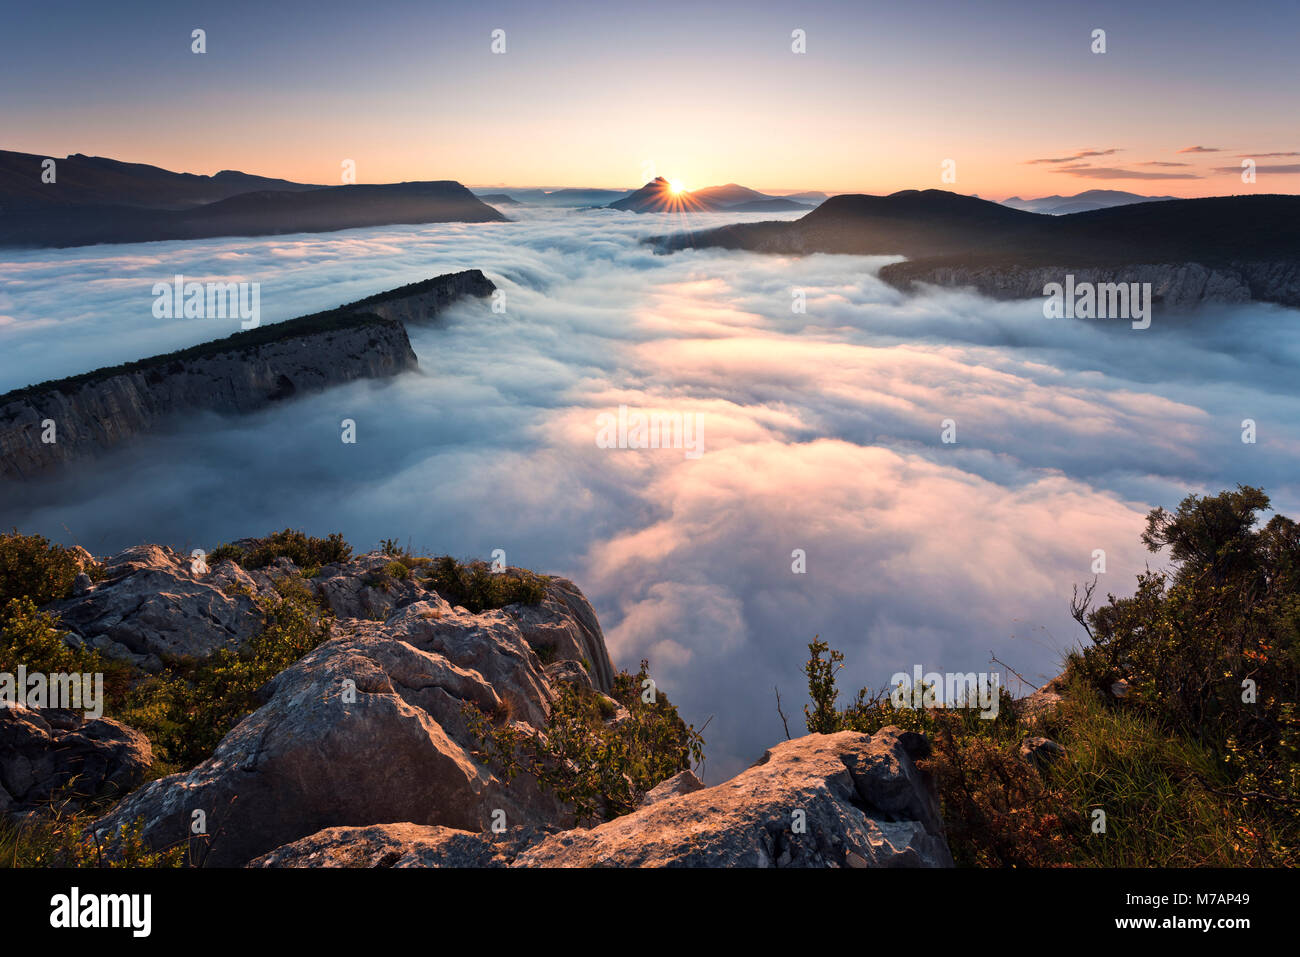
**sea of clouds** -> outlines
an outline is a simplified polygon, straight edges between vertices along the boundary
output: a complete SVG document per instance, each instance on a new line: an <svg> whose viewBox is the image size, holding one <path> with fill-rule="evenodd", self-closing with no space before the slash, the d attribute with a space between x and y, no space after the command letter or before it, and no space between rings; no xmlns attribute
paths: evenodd
<svg viewBox="0 0 1300 957"><path fill-rule="evenodd" d="M1300 514L1300 313L1259 304L1154 316L1151 329L1135 332L1125 321L1045 320L1040 302L998 303L955 290L904 296L876 278L884 258L815 255L799 259L718 250L656 255L640 239L682 226L670 215L512 210L516 223L387 227L325 234L5 252L0 260L0 391L178 348L238 331L237 321L154 318L152 286L182 273L188 280L261 283L262 322L279 321L449 271L479 267L507 294L504 314L480 302L456 305L440 324L409 330L422 369L390 381L354 383L239 419L202 415L51 481L0 488L0 524L83 545L99 556L139 541L197 548L289 526L320 535L339 530L360 550L393 536L418 552L486 557L501 547L510 563L573 578L596 606L617 665L634 670L641 657L689 722L709 723L706 776L715 781L748 765L784 735L773 692L779 686L792 735L802 734L806 645L816 634L847 654L841 698L910 670L988 671L991 653L1037 684L1082 637L1068 614L1073 585L1090 580L1094 549L1107 552L1099 592L1129 593L1141 568L1163 564L1138 543L1148 508L1242 483L1264 486L1281 512ZM702 426L705 453L597 447L597 417L623 406L691 414ZM340 442L342 419L357 422L357 444ZM692 218L698 227L747 218L720 214ZM1258 442L1242 444L1244 418L1257 421ZM956 422L956 443L940 441L945 418ZM806 552L806 574L791 571L795 548ZM792 312L792 290L805 291L806 313Z"/></svg>

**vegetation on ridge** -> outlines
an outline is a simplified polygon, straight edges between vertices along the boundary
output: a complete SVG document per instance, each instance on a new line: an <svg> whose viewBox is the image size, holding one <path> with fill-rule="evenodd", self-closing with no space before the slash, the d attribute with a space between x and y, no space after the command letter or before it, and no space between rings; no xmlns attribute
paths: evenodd
<svg viewBox="0 0 1300 957"><path fill-rule="evenodd" d="M205 556L209 568L229 559L248 569L264 569L285 558L296 567L273 576L276 595L258 598L263 628L238 650L222 649L204 658L167 658L158 672L149 673L69 640L55 613L39 611L39 607L71 596L76 575L84 570L94 581L103 578L104 568L38 535L0 534L0 672L14 673L21 664L30 672L105 674L104 715L137 729L149 739L155 756L150 778L190 769L209 757L226 734L262 703L259 696L266 683L330 637L332 616L309 580L325 565L350 561L353 548L336 532L320 539L291 528L217 547ZM381 550L394 559L368 583L387 588L389 580L421 575L429 588L475 612L516 603L535 603L545 598L545 577L517 568L494 574L485 562L414 556L388 539ZM105 862L84 829L113 802L78 793L83 809L67 812L56 797L42 817L19 826L0 820L0 866L95 866ZM119 841L123 859L112 866L163 866L183 863L185 846L152 853L135 834ZM666 728L643 721L640 736ZM575 720L591 703L573 705Z"/></svg>
<svg viewBox="0 0 1300 957"><path fill-rule="evenodd" d="M52 544L41 535L22 535L15 530L10 533L0 534L0 609L14 599L29 599L37 605L42 605L71 596L75 577L84 570L93 581L102 577L103 567L92 563L83 566L71 549Z"/></svg>
<svg viewBox="0 0 1300 957"><path fill-rule="evenodd" d="M1030 725L1024 704L1003 693L997 718L982 720L974 709L897 709L887 693L861 691L849 705L838 708L835 676L844 656L815 639L805 668L811 703L805 710L809 731L876 731L888 724L927 733L934 750L918 764L935 777L953 855L959 864L993 866L1293 866L1300 862L1300 731L1295 704L1300 686L1300 525L1279 515L1257 529L1257 514L1270 506L1259 489L1243 487L1214 496L1188 496L1173 514L1157 507L1149 515L1143 541L1153 551L1170 548L1171 569L1139 575L1137 593L1091 608L1092 586L1076 599L1073 610L1090 642L1069 657L1056 689L1064 698ZM1048 737L1065 747L1065 754L1037 770L1017 755L1025 734ZM1104 813L1105 832L1095 830L1098 810ZM1122 698L1111 690L1121 680Z"/></svg>
<svg viewBox="0 0 1300 957"><path fill-rule="evenodd" d="M482 743L482 756L498 766L508 781L521 773L529 774L564 803L572 807L579 824L612 819L635 810L649 790L671 776L704 762L702 733L684 722L666 696L655 688L644 659L635 675L622 670L616 675L611 697L570 682L561 682L545 730L540 734L510 721L508 714L489 716L468 703L464 710L469 726Z"/></svg>
<svg viewBox="0 0 1300 957"><path fill-rule="evenodd" d="M263 325L178 350L116 365L103 367L60 379L46 381L13 390L0 396L0 407L22 400L31 400L54 390L68 396L82 388L119 375L144 372L152 382L160 381L162 375L178 373L183 370L183 364L224 354L243 354L268 345L301 337L370 326L404 329L399 321L385 319L372 313L356 312L344 307L315 314Z"/></svg>

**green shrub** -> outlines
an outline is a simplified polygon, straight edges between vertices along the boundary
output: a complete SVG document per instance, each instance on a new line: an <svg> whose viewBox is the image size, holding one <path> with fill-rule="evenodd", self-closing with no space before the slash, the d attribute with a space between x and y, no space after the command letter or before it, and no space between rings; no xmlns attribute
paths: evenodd
<svg viewBox="0 0 1300 957"><path fill-rule="evenodd" d="M106 856L91 830L96 814L90 811L67 813L55 809L53 813L30 817L19 823L0 816L0 867L29 868L157 868L185 866L188 849L183 844L154 851L143 839L143 820L137 820L114 841L115 854Z"/></svg>
<svg viewBox="0 0 1300 957"><path fill-rule="evenodd" d="M310 537L301 531L284 529L256 541L246 552L242 566L248 569L257 569L267 566L279 558L287 558L300 568L347 562L353 552L340 533L331 533L325 538Z"/></svg>
<svg viewBox="0 0 1300 957"><path fill-rule="evenodd" d="M474 613L518 603L535 604L545 599L546 577L521 569L510 568L494 573L489 564L480 560L461 563L448 555L431 561L426 583L453 605L459 605Z"/></svg>
<svg viewBox="0 0 1300 957"><path fill-rule="evenodd" d="M1300 524L1279 515L1258 528L1258 513L1270 508L1269 498L1258 488L1240 486L1215 496L1187 496L1172 514L1161 508L1151 510L1142 540L1153 553L1168 547L1172 561L1169 571L1141 574L1135 594L1124 599L1109 595L1105 604L1092 610L1090 585L1074 606L1075 615L1092 642L1070 661L1072 673L1103 694L1117 679L1127 680L1130 689L1121 705L1163 732L1188 738L1211 755L1224 774L1219 781L1198 770L1195 777L1204 786L1214 788L1243 815L1266 806L1273 826L1289 832L1287 855L1297 853L1294 843L1300 826L1300 665ZM1268 849L1263 828L1255 853L1266 856L1276 852Z"/></svg>
<svg viewBox="0 0 1300 957"><path fill-rule="evenodd" d="M30 598L38 607L70 596L75 578L82 570L72 552L62 546L50 544L48 540L38 535L24 536L15 531L0 535L0 606L7 604L11 599Z"/></svg>
<svg viewBox="0 0 1300 957"><path fill-rule="evenodd" d="M144 678L130 691L117 717L148 735L160 763L176 770L189 769L208 757L223 738L237 723L259 706L258 692L267 682L331 636L329 622L315 620L315 608L291 592L276 599L262 599L264 628L238 651L220 650L203 660L182 659L167 661L162 672Z"/></svg>
<svg viewBox="0 0 1300 957"><path fill-rule="evenodd" d="M647 791L677 773L704 762L702 733L684 722L663 693L645 690L649 663L643 660L636 676L621 671L615 680L612 696L629 714L622 722L610 722L609 704L601 696L574 683L562 683L542 736L507 721L507 715L487 716L472 705L465 705L466 720L482 744L481 756L497 765L507 780L522 772L532 776L565 803L571 805L580 823L616 817L636 809Z"/></svg>
<svg viewBox="0 0 1300 957"><path fill-rule="evenodd" d="M24 665L29 672L54 673L89 673L106 672L109 664L97 653L72 647L64 641L65 631L59 628L55 614L39 612L31 598L12 598L0 611L0 673L15 673L19 665Z"/></svg>
<svg viewBox="0 0 1300 957"><path fill-rule="evenodd" d="M846 729L843 717L835 707L838 694L835 675L843 666L844 654L832 649L817 636L809 645L810 658L805 665L804 671L808 681L809 696L813 704L804 706L807 729L809 733L833 733ZM821 655L828 652L827 658L823 660Z"/></svg>
<svg viewBox="0 0 1300 957"><path fill-rule="evenodd" d="M245 549L238 545L229 543L223 543L207 554L205 561L209 567L214 567L222 561L230 560L242 566L245 558Z"/></svg>
<svg viewBox="0 0 1300 957"><path fill-rule="evenodd" d="M1091 609L1091 585L1071 609L1091 642L1066 660L1062 703L1037 721L1031 734L1051 737L1067 754L1039 772L1018 758L1019 743L1029 730L1005 692L997 719L982 720L973 709L897 709L884 693L859 692L852 704L838 708L835 678L844 658L817 638L809 645L807 725L811 732L872 731L890 724L928 733L933 753L918 764L934 776L953 854L959 864L1003 866L1073 865L1139 867L1236 866L1295 866L1300 860L1300 736L1295 704L1300 682L1300 526L1278 515L1259 528L1256 515L1270 504L1260 489L1243 487L1211 497L1188 496L1174 513L1151 511L1143 540L1153 552L1168 547L1173 561L1169 571L1141 574L1135 594ZM1117 700L1108 690L1119 679L1128 681L1129 693ZM1105 812L1106 831L1094 833L1091 824L1095 810Z"/></svg>
<svg viewBox="0 0 1300 957"><path fill-rule="evenodd" d="M303 609L330 614L328 604L320 599L310 582L305 570L299 574L285 575L273 580L272 587L281 598L289 599Z"/></svg>

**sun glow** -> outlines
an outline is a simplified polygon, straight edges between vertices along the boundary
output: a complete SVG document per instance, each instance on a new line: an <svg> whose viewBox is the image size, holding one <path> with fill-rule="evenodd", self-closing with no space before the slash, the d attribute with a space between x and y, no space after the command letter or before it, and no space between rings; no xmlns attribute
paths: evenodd
<svg viewBox="0 0 1300 957"><path fill-rule="evenodd" d="M669 181L669 190L675 195L680 194L686 191L686 185L680 180L674 179Z"/></svg>

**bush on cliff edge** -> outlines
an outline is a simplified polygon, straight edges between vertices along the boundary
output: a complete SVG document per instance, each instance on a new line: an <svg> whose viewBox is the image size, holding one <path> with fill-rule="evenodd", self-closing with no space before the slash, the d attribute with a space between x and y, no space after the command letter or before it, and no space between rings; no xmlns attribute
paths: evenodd
<svg viewBox="0 0 1300 957"><path fill-rule="evenodd" d="M637 674L620 671L614 681L612 699L571 682L561 683L546 726L541 734L511 722L508 714L489 716L472 705L464 706L468 725L483 744L479 755L496 766L508 781L521 772L529 774L572 808L580 824L612 819L637 809L645 794L661 781L704 761L702 733L684 722L665 694L654 688L648 674L648 661L642 660Z"/></svg>
<svg viewBox="0 0 1300 957"><path fill-rule="evenodd" d="M1300 525L1278 515L1259 528L1257 514L1270 506L1261 490L1241 487L1215 496L1188 496L1173 514L1157 507L1149 514L1142 540L1153 552L1170 549L1170 569L1139 575L1137 593L1091 609L1092 586L1072 607L1090 641L1067 659L1060 685L1064 701L1028 726L1022 706L1005 695L996 720L981 720L973 709L897 709L886 692L860 691L849 706L838 708L835 679L844 656L815 639L805 668L811 702L805 709L809 732L874 731L891 724L929 734L934 753L920 764L935 776L953 855L959 864L1006 866L1083 865L1146 867L1177 866L1293 866L1300 862L1300 730L1295 709L1300 682ZM1051 737L1067 749L1064 757L1037 771L1018 756L1019 744L1026 734ZM1105 832L1095 831L1096 811L1105 812ZM1110 690L1122 680L1122 698Z"/></svg>

